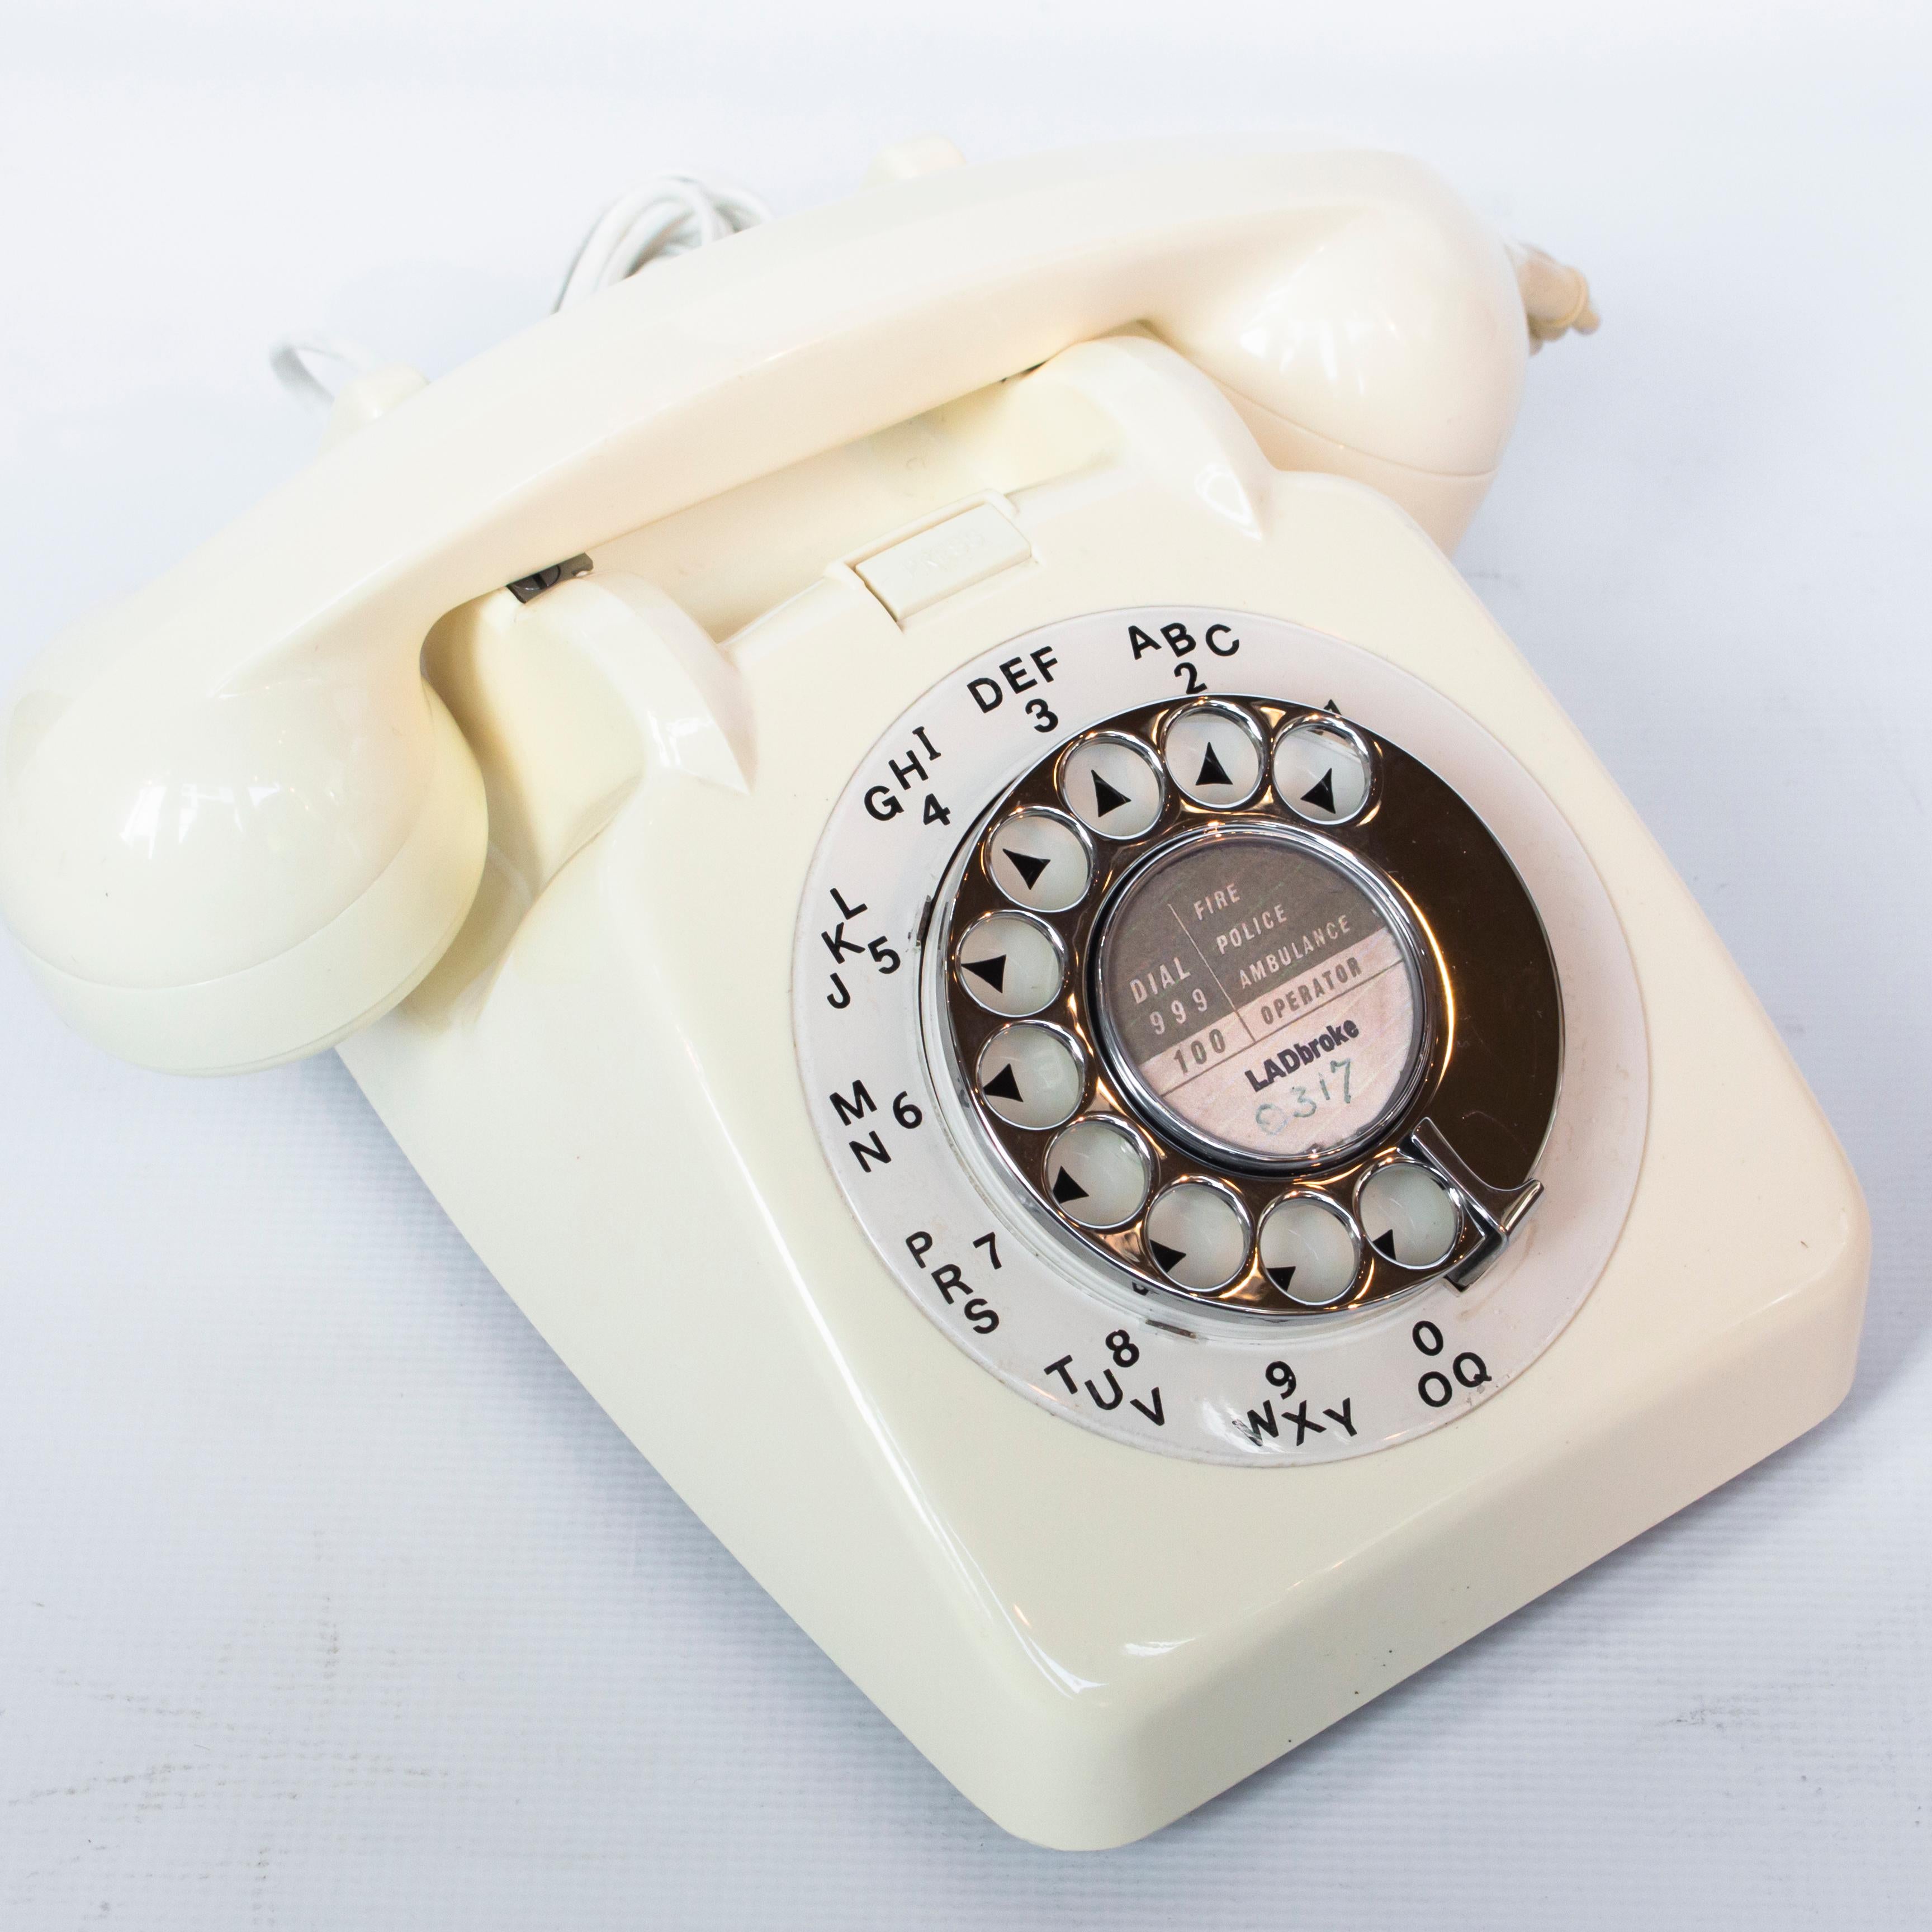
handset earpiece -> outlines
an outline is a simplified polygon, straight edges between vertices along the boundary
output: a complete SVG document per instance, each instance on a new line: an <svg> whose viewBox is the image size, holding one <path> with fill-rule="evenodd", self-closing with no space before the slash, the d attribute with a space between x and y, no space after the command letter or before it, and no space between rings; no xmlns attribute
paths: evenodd
<svg viewBox="0 0 1932 1932"><path fill-rule="evenodd" d="M1276 467L1342 475L1370 484L1402 504L1444 550L1454 550L1486 492L1516 418L1529 344L1522 298L1505 243L1429 171L1414 167L1400 195L1364 195L1359 183L1338 180L1334 205L1311 216L1295 249L1245 261L1229 256L1174 292L1151 320L1167 340L1219 384Z"/></svg>

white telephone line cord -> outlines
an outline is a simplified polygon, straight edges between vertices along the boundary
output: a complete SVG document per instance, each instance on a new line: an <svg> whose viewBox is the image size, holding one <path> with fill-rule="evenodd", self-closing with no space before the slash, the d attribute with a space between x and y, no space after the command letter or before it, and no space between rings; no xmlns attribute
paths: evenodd
<svg viewBox="0 0 1932 1932"><path fill-rule="evenodd" d="M284 338L272 346L268 358L272 371L286 390L305 403L327 410L333 405L336 389L324 381L311 365L314 360L341 364L349 372L344 380L370 373L382 365L382 359L364 346L350 339L324 333L313 332Z"/></svg>
<svg viewBox="0 0 1932 1932"><path fill-rule="evenodd" d="M628 277L655 260L692 250L770 219L770 208L761 200L736 187L685 173L654 178L613 203L596 223L576 254L554 307L559 310Z"/></svg>
<svg viewBox="0 0 1932 1932"><path fill-rule="evenodd" d="M770 210L762 200L737 186L691 174L677 173L653 178L614 202L598 219L575 254L553 308L560 310L616 284L656 260L691 251L770 219ZM284 388L305 404L328 411L342 383L383 367L385 359L350 338L310 331L278 340L268 353L271 370ZM335 363L347 372L334 386L323 380L313 364Z"/></svg>

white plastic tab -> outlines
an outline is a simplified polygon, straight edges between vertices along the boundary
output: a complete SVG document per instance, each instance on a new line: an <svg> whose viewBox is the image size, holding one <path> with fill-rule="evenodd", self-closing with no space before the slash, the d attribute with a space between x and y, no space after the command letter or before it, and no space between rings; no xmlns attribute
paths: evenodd
<svg viewBox="0 0 1932 1932"><path fill-rule="evenodd" d="M927 133L889 146L874 158L866 172L862 184L865 188L884 186L964 165L965 157L956 144L942 134Z"/></svg>
<svg viewBox="0 0 1932 1932"><path fill-rule="evenodd" d="M862 560L854 566L858 574L900 622L943 599L1029 559L1032 554L1027 538L992 505L981 504Z"/></svg>

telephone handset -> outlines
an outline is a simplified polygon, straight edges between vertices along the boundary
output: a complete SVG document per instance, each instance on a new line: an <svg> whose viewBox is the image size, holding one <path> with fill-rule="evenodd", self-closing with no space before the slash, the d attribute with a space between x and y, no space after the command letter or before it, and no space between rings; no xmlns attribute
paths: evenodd
<svg viewBox="0 0 1932 1932"><path fill-rule="evenodd" d="M423 638L440 616L490 590L1040 364L1082 338L1144 327L1221 384L1275 460L1363 476L1450 543L1474 512L1515 416L1527 340L1520 295L1502 247L1424 169L1382 154L1224 158L1126 153L988 166L894 184L666 263L498 347L337 446L173 573L63 640L34 670L15 712L0 842L5 914L45 987L73 1022L128 1057L177 1070L232 1070L320 1049L400 998L446 948L476 890L488 834L476 764L418 668Z"/></svg>
<svg viewBox="0 0 1932 1932"><path fill-rule="evenodd" d="M56 644L14 697L0 752L0 903L40 982L77 1028L128 1057L186 1072L260 1066L333 1043L457 1223L586 1385L746 1563L948 1775L1010 1828L1057 1845L1109 1844L1155 1828L1812 1424L1843 1394L1857 1336L1865 1255L1862 1207L1828 1131L1712 934L1600 769L1447 563L1509 434L1530 350L1591 317L1581 278L1496 236L1420 166L1387 154L1158 148L933 171L652 266L429 386L386 370L344 398L325 454L176 573Z"/></svg>

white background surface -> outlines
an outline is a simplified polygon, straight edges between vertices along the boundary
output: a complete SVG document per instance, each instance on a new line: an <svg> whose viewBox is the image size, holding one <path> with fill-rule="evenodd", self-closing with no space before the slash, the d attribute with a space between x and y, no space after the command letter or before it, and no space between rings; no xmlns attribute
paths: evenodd
<svg viewBox="0 0 1932 1932"><path fill-rule="evenodd" d="M728 169L789 209L845 191L876 146L935 125L981 158L1095 138L1328 122L1432 158L1480 208L1590 271L1606 328L1538 358L1513 454L1460 561L1646 816L1755 984L1846 1144L1871 1199L1877 1243L1862 1369L1844 1408L1814 1434L1165 1834L1118 1853L1056 1856L1007 1840L949 1789L725 1556L551 1358L446 1222L332 1058L244 1081L194 1084L128 1070L64 1034L0 954L0 1924L12 1927L1923 1927L1932 1915L1932 1246L1928 563L1932 32L1904 6L1530 8L999 4L916 22L909 7L550 4L14 4L0 34L0 196L8 230L0 320L0 674L64 622L152 576L303 460L314 427L271 385L263 347L290 327L334 328L439 373L542 311L580 231L609 195L668 164Z"/></svg>

